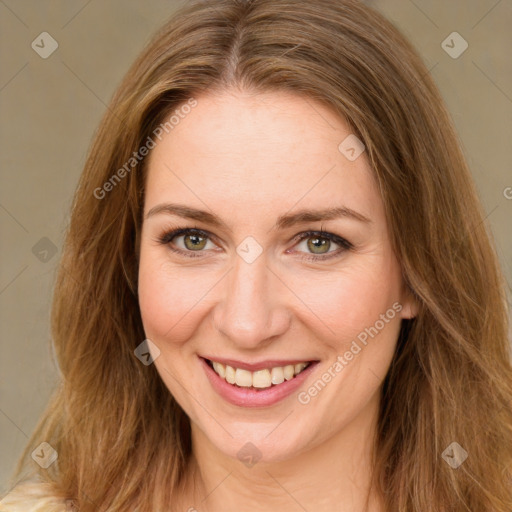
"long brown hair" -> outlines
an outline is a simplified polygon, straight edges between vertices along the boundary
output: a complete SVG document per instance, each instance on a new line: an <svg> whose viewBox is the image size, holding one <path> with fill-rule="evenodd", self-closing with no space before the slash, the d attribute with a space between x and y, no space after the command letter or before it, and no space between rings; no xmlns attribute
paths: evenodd
<svg viewBox="0 0 512 512"><path fill-rule="evenodd" d="M388 511L511 512L512 492L509 479L512 466L512 385L504 282L467 166L450 119L436 86L414 48L382 15L358 2L341 0L217 0L213 2L192 1L159 30L126 75L108 107L92 145L75 197L54 295L51 329L62 379L19 464L16 479L26 466L51 486L53 496L73 499L81 511L163 510L175 501L191 453L190 421L166 388L153 365L144 366L133 354L144 337L137 297L138 248L144 195L145 159L125 165L175 110L203 93L235 86L256 92L286 90L323 103L345 119L363 143L382 195L393 244L405 280L420 304L416 319L404 322L394 358L383 385L376 445L375 475ZM28 455L44 440L58 452L58 461L46 469L37 468ZM464 463L454 470L441 455L455 441L469 454Z"/></svg>

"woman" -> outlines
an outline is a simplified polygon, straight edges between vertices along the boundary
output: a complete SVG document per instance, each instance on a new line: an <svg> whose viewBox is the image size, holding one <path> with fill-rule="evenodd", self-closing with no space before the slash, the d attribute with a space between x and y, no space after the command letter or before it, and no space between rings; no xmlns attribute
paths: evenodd
<svg viewBox="0 0 512 512"><path fill-rule="evenodd" d="M1 501L2 510L154 511L314 510L319 511L510 511L512 507L511 377L504 285L466 163L438 91L412 46L378 13L354 1L248 0L190 3L159 31L127 74L102 121L77 190L54 298L51 325L63 381L32 437L16 475L17 486Z"/></svg>

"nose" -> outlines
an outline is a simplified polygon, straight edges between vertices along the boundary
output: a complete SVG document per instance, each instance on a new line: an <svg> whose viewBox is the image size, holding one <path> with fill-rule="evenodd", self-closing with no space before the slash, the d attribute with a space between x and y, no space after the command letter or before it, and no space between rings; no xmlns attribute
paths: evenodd
<svg viewBox="0 0 512 512"><path fill-rule="evenodd" d="M284 299L284 285L269 267L264 253L250 264L236 256L234 266L225 278L222 298L216 306L214 313L214 324L217 330L225 336L231 343L239 348L253 349L272 342L277 337L284 334L289 327L291 316Z"/></svg>

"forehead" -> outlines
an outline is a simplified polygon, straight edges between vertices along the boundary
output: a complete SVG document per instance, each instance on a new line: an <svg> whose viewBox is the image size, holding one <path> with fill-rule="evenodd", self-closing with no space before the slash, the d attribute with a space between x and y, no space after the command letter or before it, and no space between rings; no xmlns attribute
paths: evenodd
<svg viewBox="0 0 512 512"><path fill-rule="evenodd" d="M234 210L262 216L272 208L281 211L295 207L314 207L343 206L360 210L365 215L377 214L380 198L364 151L356 160L350 161L339 148L341 142L353 135L346 121L322 104L305 97L286 92L252 93L229 90L196 97L197 105L159 140L149 156L145 208L145 213L157 203L179 199L201 209L213 206L228 218Z"/></svg>

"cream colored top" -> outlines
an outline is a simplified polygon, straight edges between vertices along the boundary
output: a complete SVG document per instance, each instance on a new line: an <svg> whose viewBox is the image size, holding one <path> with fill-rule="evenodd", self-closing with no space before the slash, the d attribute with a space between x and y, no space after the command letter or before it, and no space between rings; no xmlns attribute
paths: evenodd
<svg viewBox="0 0 512 512"><path fill-rule="evenodd" d="M34 482L32 483L23 483L17 485L0 499L0 512L73 512L74 508L69 501L54 497L51 494L52 490L50 485L46 483Z"/></svg>

